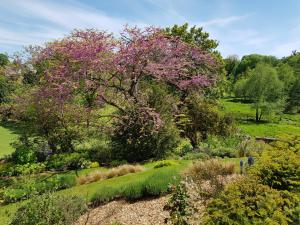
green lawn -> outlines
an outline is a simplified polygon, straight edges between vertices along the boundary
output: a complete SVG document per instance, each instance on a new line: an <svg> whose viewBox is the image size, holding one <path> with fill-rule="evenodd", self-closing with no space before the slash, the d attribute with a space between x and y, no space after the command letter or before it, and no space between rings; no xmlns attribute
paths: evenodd
<svg viewBox="0 0 300 225"><path fill-rule="evenodd" d="M1 124L0 125L0 158L11 153L12 153L13 149L11 145L9 144L13 141L16 140L17 136L18 136L15 130L12 126Z"/></svg>
<svg viewBox="0 0 300 225"><path fill-rule="evenodd" d="M292 115L286 114L274 116L267 118L263 118L264 120L268 120L263 123L256 123L253 121L255 114L255 110L251 106L251 104L236 102L232 101L232 99L222 99L220 103L221 103L223 111L233 116L236 120L240 129L244 132L252 136L257 137L275 137L283 134L300 135L300 115Z"/></svg>

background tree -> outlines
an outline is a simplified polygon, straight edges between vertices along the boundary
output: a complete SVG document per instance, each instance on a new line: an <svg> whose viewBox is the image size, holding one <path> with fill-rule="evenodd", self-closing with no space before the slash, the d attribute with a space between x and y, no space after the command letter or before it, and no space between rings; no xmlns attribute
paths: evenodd
<svg viewBox="0 0 300 225"><path fill-rule="evenodd" d="M195 45L198 47L202 48L204 50L212 52L215 51L219 43L215 40L209 38L209 33L205 32L202 27L191 26L190 29L188 23L186 23L182 25L175 25L171 27L166 28L165 30L167 34L172 36L179 37L183 42Z"/></svg>
<svg viewBox="0 0 300 225"><path fill-rule="evenodd" d="M8 64L9 63L9 59L7 55L2 53L0 53L0 67L2 67Z"/></svg>
<svg viewBox="0 0 300 225"><path fill-rule="evenodd" d="M295 81L295 77L293 68L287 64L281 63L277 66L277 68L278 78L283 82L284 86L284 90L287 94L289 92L291 88Z"/></svg>
<svg viewBox="0 0 300 225"><path fill-rule="evenodd" d="M283 97L283 84L278 78L276 70L269 65L263 63L259 63L254 69L249 72L249 76L241 85L240 83L239 92L236 92L237 97L245 97L253 102L253 107L255 108L256 114L255 119L257 123L261 120L262 116L268 114L278 107ZM239 96L242 92L244 96Z"/></svg>
<svg viewBox="0 0 300 225"><path fill-rule="evenodd" d="M289 94L287 100L287 108L286 108L288 112L300 112L300 78L298 78L295 82L291 89L290 88Z"/></svg>
<svg viewBox="0 0 300 225"><path fill-rule="evenodd" d="M245 72L246 74L247 70L249 70L254 69L258 63L264 63L273 66L273 67L277 65L278 61L278 60L276 57L272 56L268 56L256 54L250 54L252 55L247 55L243 56L240 62L235 71L234 77L234 81L236 81L242 77Z"/></svg>

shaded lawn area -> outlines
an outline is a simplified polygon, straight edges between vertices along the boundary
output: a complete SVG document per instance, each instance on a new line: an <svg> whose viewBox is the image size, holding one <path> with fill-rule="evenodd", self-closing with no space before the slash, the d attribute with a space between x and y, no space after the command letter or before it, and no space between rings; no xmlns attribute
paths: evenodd
<svg viewBox="0 0 300 225"><path fill-rule="evenodd" d="M106 192L104 190L124 188L124 186L129 185L136 182L142 182L152 175L156 173L160 173L169 170L173 171L175 176L177 174L189 165L191 161L185 160L181 160L177 165L155 169L154 170L151 162L150 165L145 165L147 170L138 173L130 174L105 180L83 185L76 186L71 188L56 192L57 195L74 195L82 197L89 202L94 194L100 191ZM20 202L6 205L0 207L0 217L1 225L9 224L10 221L17 208L28 201L28 200ZM84 174L88 172L88 169L83 172L79 172L79 174Z"/></svg>
<svg viewBox="0 0 300 225"><path fill-rule="evenodd" d="M7 123L2 122L1 124L0 122L0 158L4 156L12 153L14 149L13 148L11 145L12 142L16 140L17 140L19 134L21 133L22 129L15 124L11 122L5 122Z"/></svg>

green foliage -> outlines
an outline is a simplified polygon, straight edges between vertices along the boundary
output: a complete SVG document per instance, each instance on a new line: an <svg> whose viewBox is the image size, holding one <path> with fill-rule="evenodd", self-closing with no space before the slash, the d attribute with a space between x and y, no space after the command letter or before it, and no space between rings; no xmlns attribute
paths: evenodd
<svg viewBox="0 0 300 225"><path fill-rule="evenodd" d="M6 77L1 75L0 73L0 104L3 103L7 102L9 99L9 95L11 91L12 88L11 85Z"/></svg>
<svg viewBox="0 0 300 225"><path fill-rule="evenodd" d="M8 64L9 63L9 59L7 55L2 53L0 53L0 67L2 67Z"/></svg>
<svg viewBox="0 0 300 225"><path fill-rule="evenodd" d="M286 224L297 224L299 221L300 211L299 198L295 195L289 194L287 191L282 193L271 188L265 185L263 185L252 179L243 179L231 185L222 193L214 199L209 202L203 224L237 224L241 225L256 224L278 224L282 225Z"/></svg>
<svg viewBox="0 0 300 225"><path fill-rule="evenodd" d="M200 159L198 160L203 159L204 159L204 160L209 158L210 157L207 153L203 152L190 152L186 154L182 157L182 159L187 160L193 160Z"/></svg>
<svg viewBox="0 0 300 225"><path fill-rule="evenodd" d="M176 146L178 142L178 132L172 123L162 123L158 129L154 118L156 114L145 112L135 108L131 108L120 114L120 118L114 124L114 130L111 136L111 145L113 158L121 160L125 160L128 162L134 162L146 160L152 158L161 158L167 153L172 151Z"/></svg>
<svg viewBox="0 0 300 225"><path fill-rule="evenodd" d="M257 164L250 170L251 174L257 176L260 181L264 184L276 189L283 190L295 191L300 190L300 154L295 153L294 151L283 148L281 149L271 148L264 151L259 159Z"/></svg>
<svg viewBox="0 0 300 225"><path fill-rule="evenodd" d="M89 157L86 156L86 154L74 152L74 153L55 154L51 156L47 162L47 168L52 169L59 170L76 169L89 168L91 163L92 162L85 160Z"/></svg>
<svg viewBox="0 0 300 225"><path fill-rule="evenodd" d="M185 104L183 107L181 114L177 116L178 119L177 124L183 135L189 139L192 146L196 148L199 142L207 139L209 135L217 135L226 136L233 132L233 119L229 116L224 116L219 112L216 104L212 102L202 99L195 95L193 95L186 99Z"/></svg>
<svg viewBox="0 0 300 225"><path fill-rule="evenodd" d="M284 150L289 150L294 152L298 154L300 153L300 135L297 135L286 134L282 135L278 135L277 138L278 139L274 142L271 142L270 145L277 150L286 151Z"/></svg>
<svg viewBox="0 0 300 225"><path fill-rule="evenodd" d="M244 76L247 72L248 71L255 68L259 63L264 63L274 67L277 65L278 61L278 60L276 57L272 56L268 56L256 54L249 54L251 55L247 55L243 56L240 62L235 70L234 79L235 81L239 79Z"/></svg>
<svg viewBox="0 0 300 225"><path fill-rule="evenodd" d="M225 158L223 157L228 157L232 158L237 156L238 155L238 151L237 150L240 142L241 142L246 138L242 135L236 134L225 137L209 136L208 139L202 142L198 145L201 152L203 152L212 157L220 157Z"/></svg>
<svg viewBox="0 0 300 225"><path fill-rule="evenodd" d="M169 166L176 165L176 163L174 161L170 160L162 160L164 161L160 161L156 162L154 168L159 168Z"/></svg>
<svg viewBox="0 0 300 225"><path fill-rule="evenodd" d="M226 74L226 76L228 80L232 80L233 82L235 74L238 66L240 62L239 57L235 55L231 55L224 59Z"/></svg>
<svg viewBox="0 0 300 225"><path fill-rule="evenodd" d="M215 50L219 43L215 40L209 39L209 34L206 32L204 32L202 27L198 28L194 26L189 29L189 27L188 23L186 23L182 25L181 26L177 25L172 26L174 27L169 27L165 29L166 33L170 35L178 37L183 41L187 43L193 44L205 50L211 51Z"/></svg>
<svg viewBox="0 0 300 225"><path fill-rule="evenodd" d="M23 165L7 163L1 166L0 167L0 176L15 176L24 175L35 174L40 173L45 171L46 167L47 166L43 163L33 163L21 164Z"/></svg>
<svg viewBox="0 0 300 225"><path fill-rule="evenodd" d="M87 209L86 205L83 199L76 197L67 197L69 196L61 197L62 196L57 197L52 194L47 194L47 195L36 197L29 202L19 208L14 216L10 225L30 225L34 224L43 225L72 225Z"/></svg>
<svg viewBox="0 0 300 225"><path fill-rule="evenodd" d="M67 175L60 176L56 175L47 179L41 180L34 180L27 178L24 180L18 180L13 184L7 188L1 193L0 197L3 201L5 204L16 202L33 197L33 196L43 194L43 193L56 191L68 188L75 186L76 182L75 177Z"/></svg>
<svg viewBox="0 0 300 225"><path fill-rule="evenodd" d="M127 164L127 161L125 160L113 160L108 164L112 167L115 167Z"/></svg>
<svg viewBox="0 0 300 225"><path fill-rule="evenodd" d="M270 66L266 64L257 64L255 68L249 72L249 77L245 80L239 82L237 87L235 91L236 96L251 100L256 111L256 122L260 121L263 115L267 115L274 111L282 111L284 105L282 100L283 94L283 84L278 78L276 70Z"/></svg>
<svg viewBox="0 0 300 225"><path fill-rule="evenodd" d="M95 206L119 197L123 197L128 200L132 201L133 200L137 200L141 198L147 197L164 195L170 191L169 189L170 185L174 184L178 184L179 180L178 175L176 171L174 171L174 167L170 166L171 167L157 169L157 173L152 174L145 179L140 179L130 182L126 183L120 187L104 186L100 189L94 194L91 200Z"/></svg>
<svg viewBox="0 0 300 225"><path fill-rule="evenodd" d="M37 162L37 154L34 150L34 143L30 140L29 140L28 136L24 135L22 136L20 136L18 141L16 141L12 144L15 149L15 152L13 152L12 157L12 161L16 164L24 164Z"/></svg>
<svg viewBox="0 0 300 225"><path fill-rule="evenodd" d="M293 85L290 90L289 93L287 101L288 102L287 107L287 111L292 112L300 112L300 75Z"/></svg>
<svg viewBox="0 0 300 225"><path fill-rule="evenodd" d="M292 86L295 81L296 78L295 77L293 68L287 64L281 63L276 67L277 71L279 80L283 82L284 86L284 91L288 93L290 90Z"/></svg>
<svg viewBox="0 0 300 225"><path fill-rule="evenodd" d="M169 221L173 224L176 225L188 225L188 221L187 217L190 216L189 207L190 207L188 199L189 199L189 195L187 193L186 186L181 183L173 187L172 190L173 193L171 197L165 206L164 205L164 210L165 210L169 211L170 217L166 218L166 222Z"/></svg>
<svg viewBox="0 0 300 225"><path fill-rule="evenodd" d="M108 142L107 137L99 136L101 137L96 137L86 140L82 143L81 143L76 146L75 147L77 152L87 153L89 161L97 162L100 164L107 164L112 161L111 150L108 146Z"/></svg>

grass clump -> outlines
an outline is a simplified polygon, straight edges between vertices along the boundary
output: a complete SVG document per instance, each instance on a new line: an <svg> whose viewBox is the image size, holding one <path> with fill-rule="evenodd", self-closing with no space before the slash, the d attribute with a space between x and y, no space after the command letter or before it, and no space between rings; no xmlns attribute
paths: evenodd
<svg viewBox="0 0 300 225"><path fill-rule="evenodd" d="M164 167L177 165L177 163L171 160L161 160L163 161L158 161L154 166L154 168L159 168Z"/></svg>
<svg viewBox="0 0 300 225"><path fill-rule="evenodd" d="M189 176L190 176L199 180L209 180L213 177L220 176L232 175L231 174L235 173L235 164L233 163L223 163L219 160L215 159L210 159L212 160L201 161L195 162L184 171L184 175Z"/></svg>
<svg viewBox="0 0 300 225"><path fill-rule="evenodd" d="M143 171L145 169L141 166L137 165L127 165L129 164L125 165L119 166L108 171L99 171L91 173L91 174L80 176L77 179L77 183L81 185L81 184L85 184L95 182L101 180L110 179L114 177L117 177L125 175L130 173L134 173Z"/></svg>

